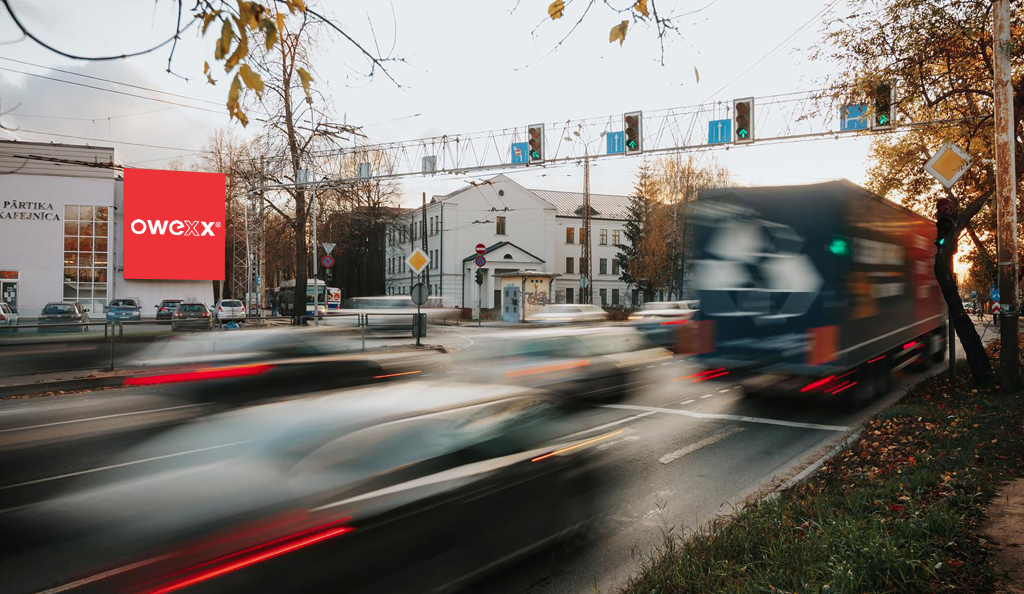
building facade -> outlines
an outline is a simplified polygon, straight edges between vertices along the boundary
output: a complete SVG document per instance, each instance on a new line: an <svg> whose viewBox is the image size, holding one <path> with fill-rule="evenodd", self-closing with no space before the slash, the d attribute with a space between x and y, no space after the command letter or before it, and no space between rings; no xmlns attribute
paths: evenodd
<svg viewBox="0 0 1024 594"><path fill-rule="evenodd" d="M447 303L469 308L479 299L481 309L501 308L501 275L527 269L559 274L551 282L550 299L557 303L579 303L583 235L583 193L528 189L504 175L497 176L443 196L434 196L424 209L416 208L403 213L386 237L385 286L387 294L407 294L416 280L403 261L415 246L425 250L431 261L424 278L433 295L442 296ZM637 299L630 287L620 280L616 244L626 243L624 228L629 200L627 196L591 194L592 261L593 303L608 307L633 305ZM484 245L483 285L475 284L477 246Z"/></svg>
<svg viewBox="0 0 1024 594"><path fill-rule="evenodd" d="M14 307L23 319L37 316L47 302L80 302L96 317L102 318L103 306L114 298L137 298L144 316L154 316L157 304L164 299L178 298L213 303L213 283L208 281L146 280L125 280L123 274L123 182L120 156L114 148L8 141L0 141L0 232L0 298ZM173 258L175 254L151 254L154 259Z"/></svg>

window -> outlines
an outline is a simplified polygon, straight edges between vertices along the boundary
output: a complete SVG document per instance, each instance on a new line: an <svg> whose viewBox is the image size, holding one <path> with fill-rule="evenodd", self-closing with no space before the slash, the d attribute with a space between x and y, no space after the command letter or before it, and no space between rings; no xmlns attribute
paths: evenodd
<svg viewBox="0 0 1024 594"><path fill-rule="evenodd" d="M608 241L608 233L607 229L601 229L599 233L599 245L607 245Z"/></svg>
<svg viewBox="0 0 1024 594"><path fill-rule="evenodd" d="M613 306L615 306L619 305L619 289L612 289L612 300L611 302Z"/></svg>
<svg viewBox="0 0 1024 594"><path fill-rule="evenodd" d="M608 260L605 258L599 258L599 274L608 274Z"/></svg>
<svg viewBox="0 0 1024 594"><path fill-rule="evenodd" d="M574 257L566 257L565 274L574 274Z"/></svg>
<svg viewBox="0 0 1024 594"><path fill-rule="evenodd" d="M496 235L506 235L506 217L502 216L498 216L496 219Z"/></svg>
<svg viewBox="0 0 1024 594"><path fill-rule="evenodd" d="M586 243L587 241L586 232L585 234L585 229L581 227L580 230L579 235L580 239L580 243Z"/></svg>
<svg viewBox="0 0 1024 594"><path fill-rule="evenodd" d="M612 259L612 274L615 275L619 275L620 273L620 263L618 258L617 257Z"/></svg>
<svg viewBox="0 0 1024 594"><path fill-rule="evenodd" d="M620 238L620 231L618 230L613 230L612 235L612 241L613 245L618 245L621 243Z"/></svg>
<svg viewBox="0 0 1024 594"><path fill-rule="evenodd" d="M434 218L430 216L429 223L429 233L430 235L434 235Z"/></svg>
<svg viewBox="0 0 1024 594"><path fill-rule="evenodd" d="M641 301L640 300L640 294L638 289L633 289L632 292L632 304L633 306L640 305Z"/></svg>
<svg viewBox="0 0 1024 594"><path fill-rule="evenodd" d="M574 293L574 289L572 288L567 288L566 291L566 303L573 303Z"/></svg>
<svg viewBox="0 0 1024 594"><path fill-rule="evenodd" d="M607 304L607 289L602 287L599 291L600 297L600 301L602 306L606 306Z"/></svg>
<svg viewBox="0 0 1024 594"><path fill-rule="evenodd" d="M63 302L81 302L87 312L102 312L107 298L108 281L107 258L109 233L108 228L109 207L101 206L87 206L65 205L64 235Z"/></svg>
<svg viewBox="0 0 1024 594"><path fill-rule="evenodd" d="M571 227L567 227L565 231L566 231L566 237L565 241L567 244L571 244L575 243L575 229Z"/></svg>

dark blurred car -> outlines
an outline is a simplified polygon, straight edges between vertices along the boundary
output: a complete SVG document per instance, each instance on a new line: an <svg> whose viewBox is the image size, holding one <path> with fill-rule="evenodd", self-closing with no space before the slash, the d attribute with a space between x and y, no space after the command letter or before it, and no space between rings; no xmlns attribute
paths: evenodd
<svg viewBox="0 0 1024 594"><path fill-rule="evenodd" d="M170 592L188 588L188 592L434 592L468 584L483 573L554 541L596 516L600 466L596 445L622 430L565 440L559 412L543 394L519 388L455 383L404 383L246 408L209 417L125 453L124 460L155 460L153 464L126 468L81 490L1 517L19 533L47 539L46 558L62 558L58 571L34 571L19 558L33 553L12 537L12 553L0 562L9 589L34 591L77 581L77 592Z"/></svg>
<svg viewBox="0 0 1024 594"><path fill-rule="evenodd" d="M178 305L183 302L183 300L177 299L171 299L167 300L163 300L159 305L155 306L157 308L156 319L159 320L171 320Z"/></svg>
<svg viewBox="0 0 1024 594"><path fill-rule="evenodd" d="M173 331L184 330L212 330L212 319L210 311L204 303L183 303L178 304L173 317L171 325Z"/></svg>
<svg viewBox="0 0 1024 594"><path fill-rule="evenodd" d="M38 332L88 331L90 318L83 305L77 302L68 303L52 302L45 305L38 319ZM55 326L49 328L43 327L51 324Z"/></svg>
<svg viewBox="0 0 1024 594"><path fill-rule="evenodd" d="M113 299L105 309L107 322L132 321L141 321L141 307L138 301L134 299L118 298L120 299Z"/></svg>
<svg viewBox="0 0 1024 594"><path fill-rule="evenodd" d="M648 302L628 317L629 322L646 335L654 343L664 348L676 348L680 339L681 334L679 326L686 324L697 314L699 301L694 300L669 302Z"/></svg>
<svg viewBox="0 0 1024 594"><path fill-rule="evenodd" d="M639 380L633 372L642 366L671 357L669 352L654 345L640 333L632 329L604 327L567 332L550 330L520 331L487 341L479 341L470 349L459 351L453 364L457 369L466 370L464 377L474 381L512 384L553 391L564 398L575 400L602 400L619 398Z"/></svg>
<svg viewBox="0 0 1024 594"><path fill-rule="evenodd" d="M360 352L361 344L330 329L278 328L177 336L158 341L146 348L130 365L137 370L154 369L154 374L126 379L125 386L168 385L167 391L183 399L234 405L250 403L263 399L405 378L422 374L426 368L448 361L443 354L435 350L412 352Z"/></svg>

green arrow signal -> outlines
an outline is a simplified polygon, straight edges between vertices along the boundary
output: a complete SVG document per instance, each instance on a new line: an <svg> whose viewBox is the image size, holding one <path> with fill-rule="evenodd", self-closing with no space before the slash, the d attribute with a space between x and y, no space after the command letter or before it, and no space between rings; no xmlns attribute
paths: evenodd
<svg viewBox="0 0 1024 594"><path fill-rule="evenodd" d="M539 152L535 151L531 151L530 154L530 158L536 160L540 159L540 155Z"/></svg>
<svg viewBox="0 0 1024 594"><path fill-rule="evenodd" d="M742 128L737 131L737 135L741 137L743 139L745 139L748 134L748 131L744 128Z"/></svg>
<svg viewBox="0 0 1024 594"><path fill-rule="evenodd" d="M628 148L633 149L635 149L637 144L636 141L632 140L629 140L627 143Z"/></svg>
<svg viewBox="0 0 1024 594"><path fill-rule="evenodd" d="M879 124L886 124L889 120L889 116L883 114L878 117Z"/></svg>

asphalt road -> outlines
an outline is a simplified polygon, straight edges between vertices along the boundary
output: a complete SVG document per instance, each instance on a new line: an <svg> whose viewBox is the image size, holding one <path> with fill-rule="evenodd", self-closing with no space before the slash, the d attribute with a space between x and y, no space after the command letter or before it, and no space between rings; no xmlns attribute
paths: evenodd
<svg viewBox="0 0 1024 594"><path fill-rule="evenodd" d="M577 546L549 548L495 574L473 587L473 591L531 593L609 592L624 584L641 559L656 549L666 531L689 530L741 504L744 499L796 474L838 442L874 411L896 398L913 376L900 375L893 393L863 410L849 411L830 402L746 399L727 376L700 383L688 377L697 371L686 359L676 358L640 369L648 384L616 403L586 407L566 419L561 430L574 437L622 431L598 446L607 457L611 499L589 538ZM187 422L209 411L208 406L176 401L159 388L139 388L0 402L0 515L72 488L85 486L126 465L145 466L150 460L111 461L129 448L177 424ZM499 340L506 330L451 328L434 332L429 342L445 344L453 351L484 347L488 341ZM36 559L36 564L19 572L19 579L8 581L4 591L30 591L62 574L59 559ZM477 370L454 367L429 368L408 382L454 381ZM32 581L37 576L47 576L42 583Z"/></svg>

